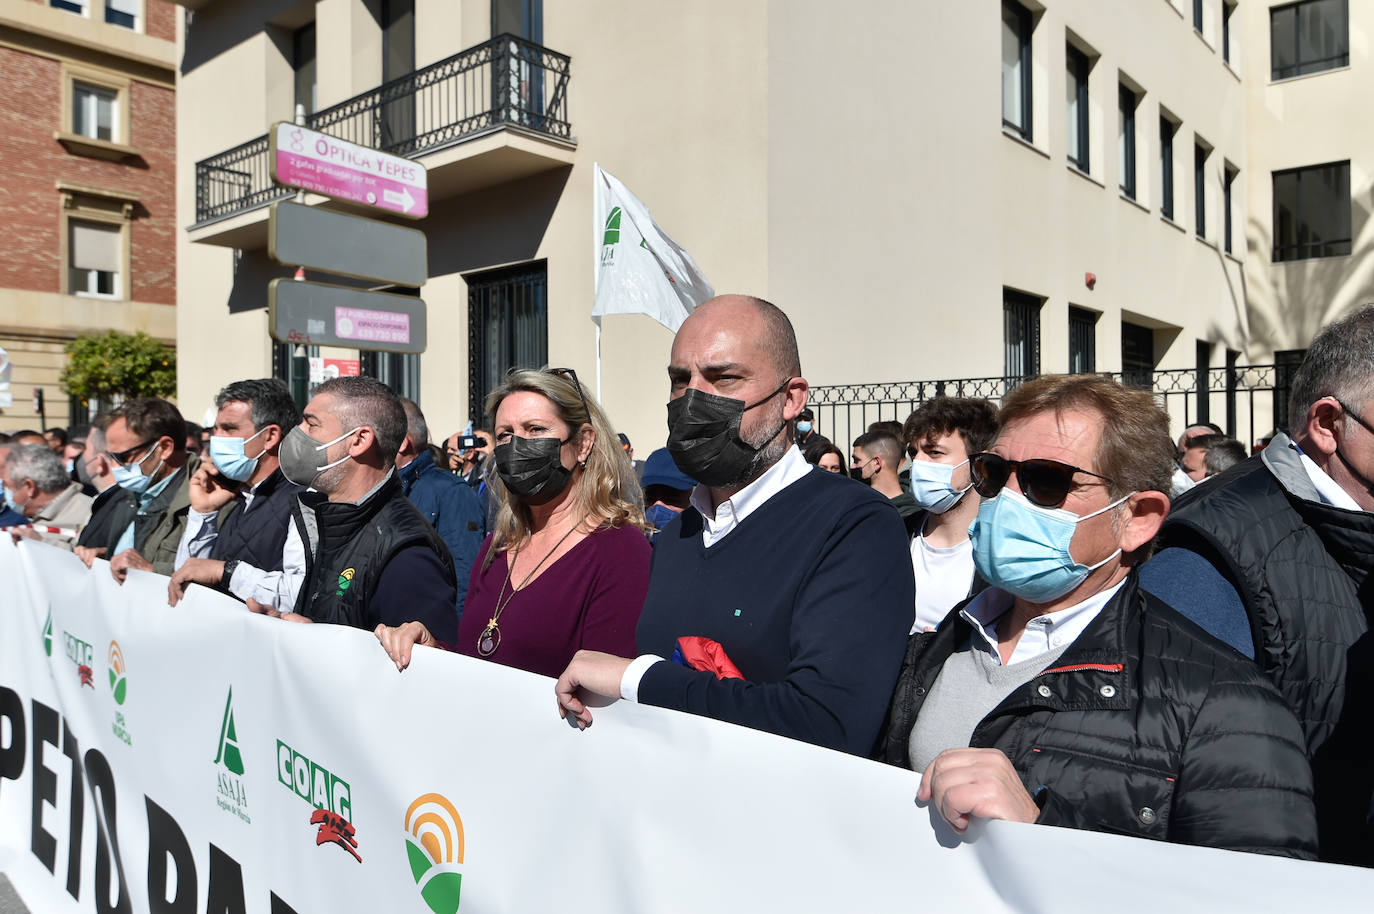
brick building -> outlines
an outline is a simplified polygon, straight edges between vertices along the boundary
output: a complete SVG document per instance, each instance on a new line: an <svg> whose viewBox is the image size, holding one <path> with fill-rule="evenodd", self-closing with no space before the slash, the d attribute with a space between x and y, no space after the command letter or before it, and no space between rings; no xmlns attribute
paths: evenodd
<svg viewBox="0 0 1374 914"><path fill-rule="evenodd" d="M4 229L4 257L0 259L0 344L11 360L13 405L0 410L0 431L40 425L32 400L36 388L44 391L47 427L85 421L86 404L70 402L58 383L66 343L81 333L116 329L130 333L141 330L169 342L175 342L175 124L176 10L162 0L0 0L0 67L5 91L0 98L0 224Z"/></svg>

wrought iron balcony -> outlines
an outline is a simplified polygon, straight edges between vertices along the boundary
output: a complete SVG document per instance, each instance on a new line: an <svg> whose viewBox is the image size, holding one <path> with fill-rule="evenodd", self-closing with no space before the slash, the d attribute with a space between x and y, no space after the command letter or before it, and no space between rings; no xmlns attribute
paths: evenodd
<svg viewBox="0 0 1374 914"><path fill-rule="evenodd" d="M567 111L568 57L506 33L486 42L306 117L305 126L348 141L412 159L500 129L513 129L568 142L572 140ZM267 134L196 163L196 225L250 210L293 193L271 182L268 157Z"/></svg>

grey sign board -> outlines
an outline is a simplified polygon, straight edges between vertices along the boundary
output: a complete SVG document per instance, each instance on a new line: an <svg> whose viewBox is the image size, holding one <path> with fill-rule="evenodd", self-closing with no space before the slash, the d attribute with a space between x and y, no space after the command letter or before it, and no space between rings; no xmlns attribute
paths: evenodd
<svg viewBox="0 0 1374 914"><path fill-rule="evenodd" d="M273 203L270 211L268 245L269 255L280 263L314 269L359 279L371 280L418 288L427 280L427 240L422 231L360 216L339 213L288 201Z"/></svg>
<svg viewBox="0 0 1374 914"><path fill-rule="evenodd" d="M403 353L421 353L426 349L427 339L426 305L419 297L358 289L322 283L275 278L269 285L269 332L273 339L282 342Z"/></svg>

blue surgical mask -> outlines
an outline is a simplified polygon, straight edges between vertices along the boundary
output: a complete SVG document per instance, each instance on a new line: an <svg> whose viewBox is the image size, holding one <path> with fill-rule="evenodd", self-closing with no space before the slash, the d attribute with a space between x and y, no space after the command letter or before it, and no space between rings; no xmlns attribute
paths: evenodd
<svg viewBox="0 0 1374 914"><path fill-rule="evenodd" d="M917 504L926 511L937 515L945 513L957 504L972 487L971 483L962 489L957 489L952 486L953 473L957 468L966 465L968 460L956 465L951 465L915 459L910 464L911 493Z"/></svg>
<svg viewBox="0 0 1374 914"><path fill-rule="evenodd" d="M983 502L969 529L975 566L980 575L992 585L1034 604L1048 603L1070 592L1090 574L1120 554L1121 549L1090 567L1073 560L1069 547L1078 523L1106 512L1123 503L1132 493L1095 512L1081 516L1063 508L1045 508L1034 505L1008 485L996 496Z"/></svg>
<svg viewBox="0 0 1374 914"><path fill-rule="evenodd" d="M158 447L155 441L147 452L138 460L129 465L122 465L116 464L111 470L117 484L122 488L134 494L143 494L148 487L152 477L143 473L141 469L141 463ZM161 469L165 461L160 461L152 475L156 475Z"/></svg>
<svg viewBox="0 0 1374 914"><path fill-rule="evenodd" d="M678 517L678 512L660 503L657 503L646 510L645 514L646 520L654 529L661 531L674 519Z"/></svg>
<svg viewBox="0 0 1374 914"><path fill-rule="evenodd" d="M812 423L808 421L799 421L796 425L797 432L803 435L805 435L811 432L813 427Z"/></svg>
<svg viewBox="0 0 1374 914"><path fill-rule="evenodd" d="M15 503L15 497L14 493L7 484L0 482L0 495L2 495L4 505L16 510L18 509Z"/></svg>
<svg viewBox="0 0 1374 914"><path fill-rule="evenodd" d="M263 434L271 426L266 426L247 439L227 436L212 436L209 443L209 457L221 474L238 482L244 482L251 478L258 466L261 453L256 457L245 456L245 445Z"/></svg>

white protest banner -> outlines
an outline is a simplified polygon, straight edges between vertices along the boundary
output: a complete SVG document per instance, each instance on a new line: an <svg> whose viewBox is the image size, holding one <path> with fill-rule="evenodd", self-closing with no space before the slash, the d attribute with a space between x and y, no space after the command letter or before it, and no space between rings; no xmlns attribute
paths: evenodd
<svg viewBox="0 0 1374 914"><path fill-rule="evenodd" d="M235 600L197 587L175 609L165 606L166 578L135 572L119 587L102 562L89 572L72 556L41 544L0 543L0 867L32 912L62 912L465 912L1072 911L1108 906L1113 912L1361 910L1374 890L1374 872L1043 827L992 822L961 841L915 804L916 774L717 722L625 703L598 710L595 727L580 733L556 718L551 680L425 648L398 674L370 634L335 626L293 624L249 614Z"/></svg>
<svg viewBox="0 0 1374 914"><path fill-rule="evenodd" d="M623 183L594 163L594 229L596 244L593 320L599 325L602 316L613 314L645 314L675 333L690 312L715 294L689 254L655 223L647 208Z"/></svg>

